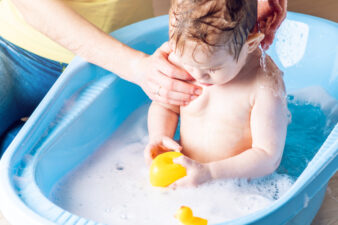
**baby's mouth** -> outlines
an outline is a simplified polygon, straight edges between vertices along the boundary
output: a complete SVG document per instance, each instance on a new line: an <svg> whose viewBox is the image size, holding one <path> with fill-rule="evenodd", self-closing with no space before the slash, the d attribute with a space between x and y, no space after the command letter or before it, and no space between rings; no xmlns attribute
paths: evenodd
<svg viewBox="0 0 338 225"><path fill-rule="evenodd" d="M213 84L200 82L198 83L204 86L212 86Z"/></svg>
<svg viewBox="0 0 338 225"><path fill-rule="evenodd" d="M191 81L188 81L188 83L193 83L191 84L206 86L211 86L215 84L206 83L198 81L195 79Z"/></svg>

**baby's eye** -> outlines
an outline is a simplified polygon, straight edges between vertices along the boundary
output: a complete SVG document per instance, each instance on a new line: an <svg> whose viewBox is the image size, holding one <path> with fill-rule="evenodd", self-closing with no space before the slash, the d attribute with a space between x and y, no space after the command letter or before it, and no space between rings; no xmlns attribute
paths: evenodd
<svg viewBox="0 0 338 225"><path fill-rule="evenodd" d="M209 69L208 73L209 71L209 73L213 73L217 71L218 70L220 69Z"/></svg>

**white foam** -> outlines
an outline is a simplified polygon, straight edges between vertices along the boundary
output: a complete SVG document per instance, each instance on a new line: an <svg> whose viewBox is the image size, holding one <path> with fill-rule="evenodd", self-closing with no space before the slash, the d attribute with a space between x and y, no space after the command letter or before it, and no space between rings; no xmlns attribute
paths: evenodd
<svg viewBox="0 0 338 225"><path fill-rule="evenodd" d="M128 225L132 224L145 225L168 225L179 224L173 216L180 206L186 205L192 208L195 215L209 219L210 224L222 222L236 218L266 207L280 197L289 189L293 182L289 177L275 174L266 178L249 181L243 180L226 180L214 182L199 187L173 190L169 189L152 187L149 182L148 169L145 165L143 157L143 149L148 140L146 126L146 114L148 106L143 106L129 118L119 130L113 135L111 139L82 165L62 180L54 189L50 197L57 204L75 214L107 224Z"/></svg>

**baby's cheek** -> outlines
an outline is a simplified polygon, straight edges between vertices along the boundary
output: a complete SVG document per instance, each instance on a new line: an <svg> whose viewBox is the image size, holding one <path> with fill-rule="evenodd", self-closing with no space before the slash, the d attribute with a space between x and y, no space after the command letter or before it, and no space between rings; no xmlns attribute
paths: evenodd
<svg viewBox="0 0 338 225"><path fill-rule="evenodd" d="M215 72L212 76L212 79L216 82L214 83L221 84L228 82L231 78L230 74L229 76L229 71L228 71L224 69L220 70L219 70Z"/></svg>

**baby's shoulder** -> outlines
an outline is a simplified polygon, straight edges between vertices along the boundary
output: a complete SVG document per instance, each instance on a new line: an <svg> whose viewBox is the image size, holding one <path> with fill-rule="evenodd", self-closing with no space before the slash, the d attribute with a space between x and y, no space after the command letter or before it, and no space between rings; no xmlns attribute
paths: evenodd
<svg viewBox="0 0 338 225"><path fill-rule="evenodd" d="M260 68L257 70L255 86L259 89L263 89L266 88L274 90L280 90L285 91L285 89L283 77L283 73L274 62L271 58L270 56L266 55L264 60L262 60Z"/></svg>
<svg viewBox="0 0 338 225"><path fill-rule="evenodd" d="M266 55L265 59L265 63L260 63L262 64L258 71L257 72L254 91L255 92L254 97L255 98L261 95L278 97L284 99L286 94L284 82L283 77L283 73L273 61L270 56Z"/></svg>

